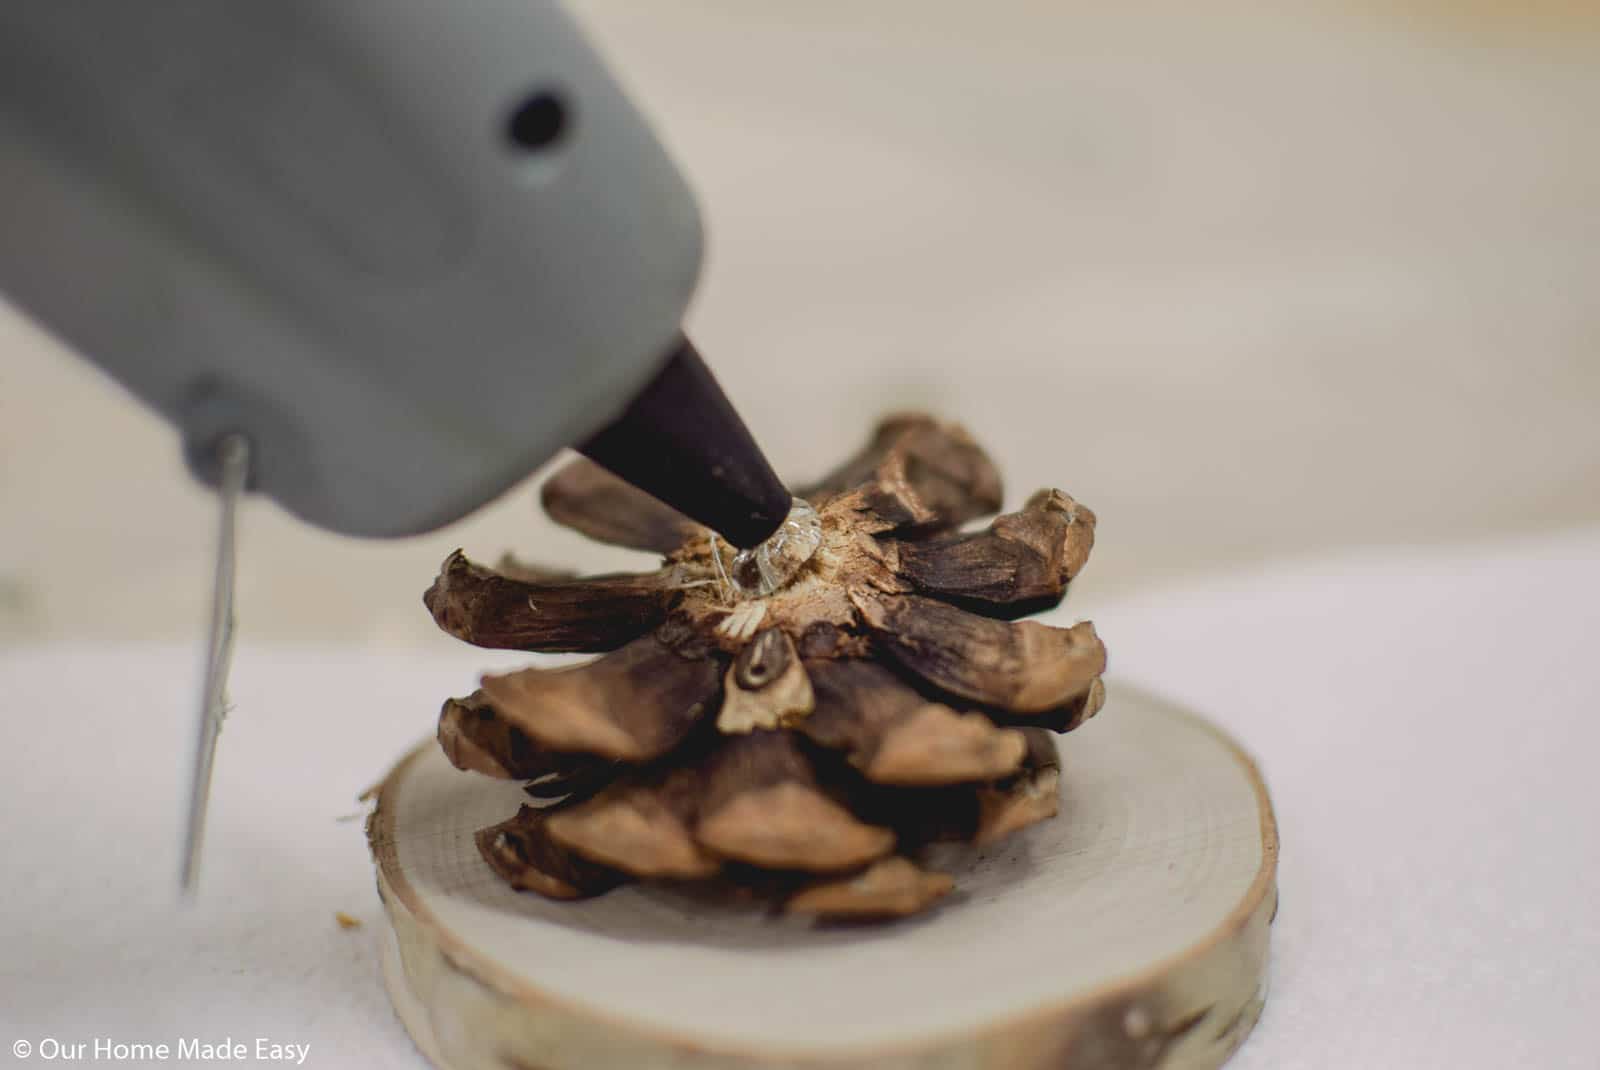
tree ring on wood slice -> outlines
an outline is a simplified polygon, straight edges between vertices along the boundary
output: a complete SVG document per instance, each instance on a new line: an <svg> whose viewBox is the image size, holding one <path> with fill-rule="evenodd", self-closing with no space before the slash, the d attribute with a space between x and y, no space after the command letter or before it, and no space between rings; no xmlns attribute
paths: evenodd
<svg viewBox="0 0 1600 1070"><path fill-rule="evenodd" d="M761 904L705 903L689 890L654 884L628 885L593 900L563 904L513 890L491 870L472 841L474 831L503 820L525 797L518 784L461 773L430 739L402 760L382 784L367 832L390 925L384 952L384 977L398 1014L423 1053L441 1069L525 1067L543 1070L1206 1070L1221 1065L1246 1037L1263 1009L1270 924L1276 912L1276 830L1267 792L1254 765L1229 738L1199 718L1124 685L1111 685L1112 715L1074 732L1064 744L1061 815L987 848L951 848L936 861L957 883L944 909L888 926L823 926L770 918Z"/></svg>

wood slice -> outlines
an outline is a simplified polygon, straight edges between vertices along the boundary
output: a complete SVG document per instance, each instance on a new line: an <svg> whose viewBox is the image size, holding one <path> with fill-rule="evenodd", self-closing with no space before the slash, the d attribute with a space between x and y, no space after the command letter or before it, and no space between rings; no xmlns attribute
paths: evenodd
<svg viewBox="0 0 1600 1070"><path fill-rule="evenodd" d="M1107 707L1093 722L1063 738L1062 814L987 850L957 850L938 860L956 879L956 893L929 915L890 925L819 927L662 886L629 886L583 902L555 902L510 889L478 855L472 832L510 816L526 798L517 785L457 771L430 740L401 761L383 783L367 830L392 928L385 955L385 979L399 1015L425 1055L446 1070L519 1067L543 1070L801 1070L1199 1070L1220 1066L1253 1027L1264 1002L1269 926L1276 910L1276 831L1267 793L1252 762L1216 727L1145 694L1114 684Z"/></svg>

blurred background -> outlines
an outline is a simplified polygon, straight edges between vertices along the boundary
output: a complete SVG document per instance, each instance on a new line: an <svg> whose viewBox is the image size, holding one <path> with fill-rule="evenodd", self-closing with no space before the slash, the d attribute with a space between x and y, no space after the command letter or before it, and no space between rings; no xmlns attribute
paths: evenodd
<svg viewBox="0 0 1600 1070"><path fill-rule="evenodd" d="M855 448L881 410L924 407L964 421L1007 471L1011 503L1041 484L1057 484L1099 512L1101 543L1073 598L1079 607L1198 574L1253 569L1271 560L1370 545L1429 546L1586 524L1600 519L1600 7L1590 4L1332 0L1289 5L1072 4L1039 0L743 3L732 0L579 0L576 7L698 187L709 230L709 262L689 328L778 469L794 479L817 474ZM6 307L0 312L0 638L196 636L205 615L213 503L184 473L174 434ZM461 524L429 536L382 544L326 536L257 501L243 512L239 601L242 638L429 641L443 646L419 599L444 555L459 545L483 559L510 547L529 559L583 567L626 566L635 559L558 530L536 511L531 481Z"/></svg>

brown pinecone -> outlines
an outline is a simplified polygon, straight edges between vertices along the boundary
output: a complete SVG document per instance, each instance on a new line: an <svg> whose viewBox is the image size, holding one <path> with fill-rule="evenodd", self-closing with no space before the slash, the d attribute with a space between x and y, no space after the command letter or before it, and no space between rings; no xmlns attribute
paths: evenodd
<svg viewBox="0 0 1600 1070"><path fill-rule="evenodd" d="M1014 618L1058 603L1092 549L1095 515L1059 490L1043 490L978 533L958 533L959 524L999 509L1002 484L991 462L960 428L911 414L887 419L861 453L803 494L780 543L763 561L734 551L713 534L581 459L547 481L542 501L553 518L602 541L661 552L666 560L657 572L577 578L505 561L494 571L452 553L423 599L441 628L484 648L606 653L582 665L485 676L474 695L444 703L437 737L452 762L464 770L527 781L528 794L545 801L477 834L482 855L512 886L563 899L597 894L629 879L718 880L782 899L789 912L831 917L886 917L916 913L948 892L952 881L913 862L927 844L946 839L986 844L1057 812L1059 766L1054 738L1096 714L1103 701L1104 648L1088 622L1063 629Z"/></svg>

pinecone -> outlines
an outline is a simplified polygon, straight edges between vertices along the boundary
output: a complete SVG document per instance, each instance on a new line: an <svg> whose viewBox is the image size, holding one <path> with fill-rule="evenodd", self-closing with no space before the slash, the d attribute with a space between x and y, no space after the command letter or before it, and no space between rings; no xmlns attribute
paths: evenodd
<svg viewBox="0 0 1600 1070"><path fill-rule="evenodd" d="M1057 812L1059 765L1054 738L1096 714L1102 703L1105 650L1089 622L1063 629L1014 618L1059 602L1093 546L1095 515L1059 490L1043 490L981 531L960 534L958 526L1001 507L1001 481L991 462L962 429L915 414L885 420L863 452L802 494L783 530L758 553L736 553L716 536L583 459L561 470L543 486L543 503L554 519L600 540L665 554L657 572L578 578L503 560L496 571L452 553L423 600L444 631L481 647L606 653L582 665L485 676L477 693L444 703L437 738L458 768L526 782L528 795L543 801L476 835L484 859L515 887L562 899L595 895L632 878L721 882L783 903L788 912L835 918L880 918L917 913L951 890L952 880L915 862L937 840L987 844Z"/></svg>

